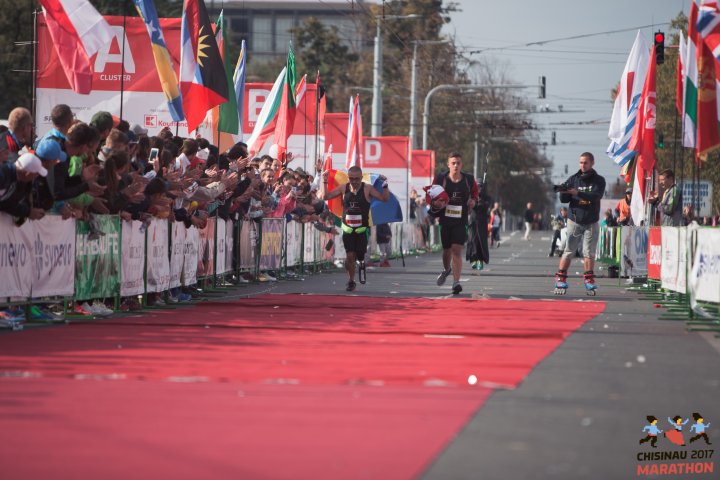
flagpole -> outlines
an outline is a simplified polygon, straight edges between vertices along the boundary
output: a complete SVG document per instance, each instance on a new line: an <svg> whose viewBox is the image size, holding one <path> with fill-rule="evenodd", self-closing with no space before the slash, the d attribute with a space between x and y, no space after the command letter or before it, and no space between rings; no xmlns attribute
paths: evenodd
<svg viewBox="0 0 720 480"><path fill-rule="evenodd" d="M313 163L315 166L315 170L316 176L319 172L317 170L318 155L319 141L319 117L320 95L319 74L319 69L316 75L316 97L314 131L315 129L315 137L314 156Z"/></svg>
<svg viewBox="0 0 720 480"><path fill-rule="evenodd" d="M677 111L676 110L675 116L673 142L673 172L676 172L676 164L677 144L678 119L679 115Z"/></svg>
<svg viewBox="0 0 720 480"><path fill-rule="evenodd" d="M37 88L37 73L38 69L37 64L37 54L38 34L37 36L38 18L39 10L33 8L33 61L31 69L32 73L32 88L31 109L32 117L36 122L37 96L36 92Z"/></svg>
<svg viewBox="0 0 720 480"><path fill-rule="evenodd" d="M124 76L125 72L124 67L125 54L126 32L127 6L127 0L123 0L123 40L121 58L121 68L120 91L120 119L123 120L124 87Z"/></svg>

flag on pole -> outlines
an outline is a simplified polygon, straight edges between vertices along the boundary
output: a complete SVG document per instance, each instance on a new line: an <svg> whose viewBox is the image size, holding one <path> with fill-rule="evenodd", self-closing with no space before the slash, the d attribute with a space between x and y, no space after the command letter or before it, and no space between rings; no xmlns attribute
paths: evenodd
<svg viewBox="0 0 720 480"><path fill-rule="evenodd" d="M714 0L703 0L698 13L697 24L697 30L704 43L708 46L714 57L720 61L720 11L718 11L718 3Z"/></svg>
<svg viewBox="0 0 720 480"><path fill-rule="evenodd" d="M678 57L676 73L676 107L678 114L682 116L683 112L684 92L686 60L686 50L687 48L685 38L681 31L679 34L679 44L678 49L679 53Z"/></svg>
<svg viewBox="0 0 720 480"><path fill-rule="evenodd" d="M632 219L639 226L645 219L646 185L645 179L650 171L651 173L656 163L655 154L656 99L656 69L655 46L650 53L650 62L643 89L636 119L636 126L628 148L639 154L635 163L635 177L631 202Z"/></svg>
<svg viewBox="0 0 720 480"><path fill-rule="evenodd" d="M287 148L288 137L291 135L296 113L296 103L295 94L297 77L296 76L295 58L291 43L290 42L286 63L284 83L282 87L281 100L274 133L274 142L278 148L278 158L284 159Z"/></svg>
<svg viewBox="0 0 720 480"><path fill-rule="evenodd" d="M165 42L163 33L159 23L158 15L156 9L152 0L134 0L135 6L140 16L144 22L150 38L154 58L158 75L163 91L168 102L168 108L174 122L178 122L185 119L182 105L182 101L177 78L169 51Z"/></svg>
<svg viewBox="0 0 720 480"><path fill-rule="evenodd" d="M228 100L228 86L225 70L205 5L203 0L185 0L181 24L181 49L180 88L182 96L183 107L187 120L188 132L194 131L203 121L208 111L214 107Z"/></svg>
<svg viewBox="0 0 720 480"><path fill-rule="evenodd" d="M319 106L318 109L318 131L320 135L325 135L325 117L327 109L326 102L326 93L325 89L320 80L320 73L318 69L316 76L316 89Z"/></svg>
<svg viewBox="0 0 720 480"><path fill-rule="evenodd" d="M686 62L685 69L683 115L683 147L697 148L697 108L698 92L697 88L698 82L697 53L698 36L696 28L698 13L697 4L693 1L690 8L690 14L687 33L686 52L685 58Z"/></svg>
<svg viewBox="0 0 720 480"><path fill-rule="evenodd" d="M631 50L622 75L615 100L608 135L611 141L607 151L608 156L617 164L621 166L628 162L635 154L628 146L635 126L635 121L649 62L649 47L643 35L638 31L635 41Z"/></svg>
<svg viewBox="0 0 720 480"><path fill-rule="evenodd" d="M346 170L353 166L357 166L362 167L362 148L363 144L362 139L362 121L361 119L359 93L353 101L351 96L350 101L346 155Z"/></svg>
<svg viewBox="0 0 720 480"><path fill-rule="evenodd" d="M326 155L323 167L323 171L328 171L332 169L333 169L332 160L332 152L333 148L332 144L330 144L327 152Z"/></svg>
<svg viewBox="0 0 720 480"><path fill-rule="evenodd" d="M701 14L698 18L697 51L697 66L698 70L697 95L697 160L705 160L708 153L720 147L720 134L718 122L717 93L716 60L707 43L702 41L699 30L701 25ZM706 11L709 8L704 5Z"/></svg>
<svg viewBox="0 0 720 480"><path fill-rule="evenodd" d="M228 43L227 38L227 34L224 21L224 10L221 11L216 22L215 38L218 45L218 49L222 59L228 88L228 101L219 105L219 115L218 130L226 133L237 134L239 129L237 102L234 94L233 73L232 66L229 60L227 49Z"/></svg>
<svg viewBox="0 0 720 480"><path fill-rule="evenodd" d="M242 40L241 44L241 48L235 70L233 76L234 92L236 100L238 121L240 126L242 125L244 113L244 96L246 73L246 49L245 40ZM242 140L243 133L241 127L239 130L240 140Z"/></svg>
<svg viewBox="0 0 720 480"><path fill-rule="evenodd" d="M80 94L89 94L92 89L92 81L94 69L90 59L99 50L101 46L109 44L115 36L110 26L88 0L39 0L54 47L64 71L66 77L73 91Z"/></svg>

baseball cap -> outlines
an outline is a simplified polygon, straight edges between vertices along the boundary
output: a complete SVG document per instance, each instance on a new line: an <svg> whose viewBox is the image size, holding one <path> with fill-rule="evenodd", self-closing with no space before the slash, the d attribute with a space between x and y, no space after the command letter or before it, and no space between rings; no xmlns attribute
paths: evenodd
<svg viewBox="0 0 720 480"><path fill-rule="evenodd" d="M138 124L134 124L131 128L130 130L137 136L142 135L147 135L148 131L148 129L144 128Z"/></svg>
<svg viewBox="0 0 720 480"><path fill-rule="evenodd" d="M42 161L35 155L31 153L26 153L20 156L16 162L16 166L22 170L29 173L38 173L39 175L44 177L47 176L47 171L42 165Z"/></svg>
<svg viewBox="0 0 720 480"><path fill-rule="evenodd" d="M632 193L633 191L634 190L630 187L628 187L627 189L626 187L625 193Z"/></svg>
<svg viewBox="0 0 720 480"><path fill-rule="evenodd" d="M67 160L67 154L62 149L58 141L48 138L41 140L35 150L35 154L41 161L51 161L58 160L63 162Z"/></svg>
<svg viewBox="0 0 720 480"><path fill-rule="evenodd" d="M114 120L112 115L108 112L104 111L101 111L94 114L91 119L90 125L96 128L99 132L112 129L114 125Z"/></svg>

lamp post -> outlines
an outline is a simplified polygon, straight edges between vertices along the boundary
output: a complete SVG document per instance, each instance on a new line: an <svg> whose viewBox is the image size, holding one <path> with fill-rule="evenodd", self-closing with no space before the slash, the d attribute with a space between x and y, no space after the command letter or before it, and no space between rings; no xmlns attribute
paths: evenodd
<svg viewBox="0 0 720 480"><path fill-rule="evenodd" d="M380 15L375 17L376 21L376 33L374 49L373 80L373 97L371 127L371 136L376 137L382 136L382 57L383 55L381 21L388 19L402 19L421 18L416 14L408 15Z"/></svg>

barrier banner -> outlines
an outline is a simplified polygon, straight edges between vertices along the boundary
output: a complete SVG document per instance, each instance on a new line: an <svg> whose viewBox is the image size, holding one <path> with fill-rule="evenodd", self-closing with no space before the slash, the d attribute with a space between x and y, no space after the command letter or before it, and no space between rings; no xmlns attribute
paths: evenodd
<svg viewBox="0 0 720 480"><path fill-rule="evenodd" d="M147 229L147 292L162 292L169 289L170 276L168 222L168 219L153 219Z"/></svg>
<svg viewBox="0 0 720 480"><path fill-rule="evenodd" d="M661 227L650 227L648 238L648 278L650 279L661 280L662 250L662 231Z"/></svg>
<svg viewBox="0 0 720 480"><path fill-rule="evenodd" d="M82 221L76 222L75 292L75 299L79 301L111 297L119 293L120 281L120 237L121 229L119 217L107 215L94 215L90 222Z"/></svg>
<svg viewBox="0 0 720 480"><path fill-rule="evenodd" d="M621 227L622 258L621 265L621 276L630 277L642 276L647 274L647 243L648 245L647 230L643 227Z"/></svg>
<svg viewBox="0 0 720 480"><path fill-rule="evenodd" d="M286 258L288 267L299 265L301 252L301 238L303 225L295 220L286 224Z"/></svg>
<svg viewBox="0 0 720 480"><path fill-rule="evenodd" d="M226 222L223 218L216 217L216 234L217 244L215 262L215 273L219 275L224 273L227 271L226 266ZM209 248L214 248L211 244Z"/></svg>
<svg viewBox="0 0 720 480"><path fill-rule="evenodd" d="M682 293L687 293L687 227L661 227L662 231L661 238L662 251L661 270L661 284L662 288Z"/></svg>
<svg viewBox="0 0 720 480"><path fill-rule="evenodd" d="M74 285L68 279L75 278L75 220L63 220L61 216L55 215L47 215L40 220L30 222L33 232L33 246L34 252L32 290L32 297L63 296L72 296L74 292Z"/></svg>
<svg viewBox="0 0 720 480"><path fill-rule="evenodd" d="M410 188L416 190L420 196L423 196L422 188L433 183L435 172L435 164L436 162L434 150L411 150L410 163ZM477 180L480 182L481 178Z"/></svg>
<svg viewBox="0 0 720 480"><path fill-rule="evenodd" d="M256 246L257 236L257 223L251 220L243 222L240 232L239 244L240 254L240 267L243 269L254 269L255 265Z"/></svg>
<svg viewBox="0 0 720 480"><path fill-rule="evenodd" d="M227 220L226 223L225 250L225 272L232 271L233 269L233 260L235 252L234 239L234 232L236 228L236 224L231 220Z"/></svg>
<svg viewBox="0 0 720 480"><path fill-rule="evenodd" d="M170 269L169 288L181 287L181 283L185 256L184 252L185 248L186 228L183 222L170 222Z"/></svg>
<svg viewBox="0 0 720 480"><path fill-rule="evenodd" d="M707 302L720 303L720 230L712 228L698 228L696 231L697 241L692 269L690 275L689 282L689 288L692 308L696 306L698 300Z"/></svg>
<svg viewBox="0 0 720 480"><path fill-rule="evenodd" d="M120 296L132 296L144 293L145 243L145 230L141 221L121 222L122 234L121 279Z"/></svg>
<svg viewBox="0 0 720 480"><path fill-rule="evenodd" d="M390 190L398 199L404 220L408 218L409 180L409 137L387 137L364 137L364 154L362 168L365 173L381 174L387 177Z"/></svg>
<svg viewBox="0 0 720 480"><path fill-rule="evenodd" d="M262 233L260 257L260 270L274 270L280 268L284 228L284 219L280 218L265 218L262 222Z"/></svg>
<svg viewBox="0 0 720 480"><path fill-rule="evenodd" d="M193 285L197 283L198 254L199 232L197 228L193 226L185 229L184 250L184 259L182 275L182 286L188 286Z"/></svg>
<svg viewBox="0 0 720 480"><path fill-rule="evenodd" d="M315 247L316 243L315 239L315 235L316 229L310 224L306 223L302 225L304 230L304 247L303 258L305 264L310 264L315 262Z"/></svg>
<svg viewBox="0 0 720 480"><path fill-rule="evenodd" d="M33 274L33 242L34 222L26 221L19 227L15 224L12 217L0 212L0 297L30 297Z"/></svg>
<svg viewBox="0 0 720 480"><path fill-rule="evenodd" d="M211 217L207 219L207 223L204 229L198 231L199 236L197 264L197 277L203 277L212 276L214 272L214 253L215 231L216 217Z"/></svg>

